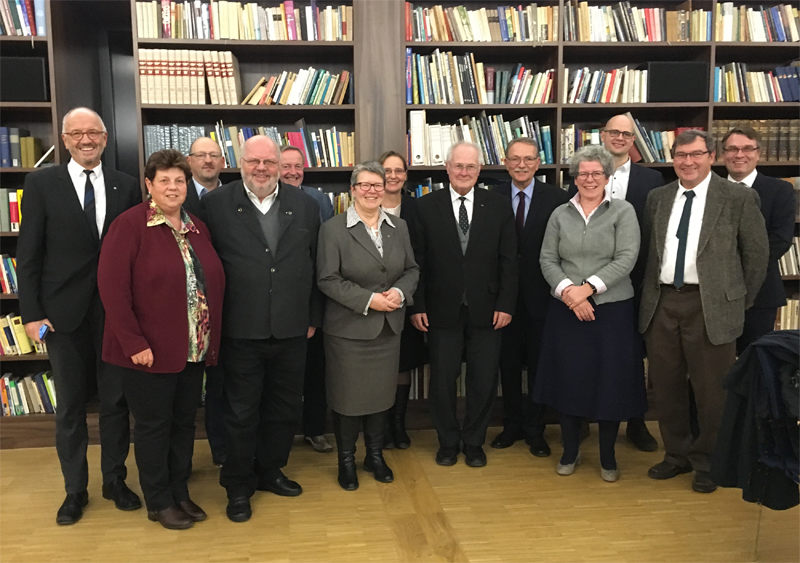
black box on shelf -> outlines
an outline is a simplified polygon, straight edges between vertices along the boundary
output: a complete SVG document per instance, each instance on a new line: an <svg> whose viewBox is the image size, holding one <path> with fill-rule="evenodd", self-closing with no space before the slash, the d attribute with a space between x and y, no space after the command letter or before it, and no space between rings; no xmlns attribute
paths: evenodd
<svg viewBox="0 0 800 563"><path fill-rule="evenodd" d="M7 102L44 102L49 101L45 62L43 57L23 57L3 56L0 60L0 101Z"/></svg>
<svg viewBox="0 0 800 563"><path fill-rule="evenodd" d="M682 102L709 102L709 63L702 61L655 61L646 63L642 68L648 70L648 102L665 102L669 103Z"/></svg>

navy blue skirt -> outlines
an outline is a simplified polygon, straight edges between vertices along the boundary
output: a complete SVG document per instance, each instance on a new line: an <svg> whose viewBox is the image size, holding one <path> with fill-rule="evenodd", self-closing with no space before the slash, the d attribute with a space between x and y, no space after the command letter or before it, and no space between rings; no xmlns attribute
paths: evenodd
<svg viewBox="0 0 800 563"><path fill-rule="evenodd" d="M595 321L580 321L562 301L553 298L548 307L533 395L533 400L550 406L561 413L598 420L626 420L633 417L642 417L647 409L641 340L636 330L633 299L595 306Z"/></svg>

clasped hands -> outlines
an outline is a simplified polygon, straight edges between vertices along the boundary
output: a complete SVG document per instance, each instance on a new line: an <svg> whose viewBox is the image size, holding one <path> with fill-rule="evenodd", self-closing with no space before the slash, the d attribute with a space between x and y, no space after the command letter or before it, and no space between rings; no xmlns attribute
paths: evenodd
<svg viewBox="0 0 800 563"><path fill-rule="evenodd" d="M588 299L594 292L592 288L589 284L585 283L579 286L571 285L567 287L562 291L561 296L562 301L575 313L577 318L582 321L595 321L594 308Z"/></svg>
<svg viewBox="0 0 800 563"><path fill-rule="evenodd" d="M381 293L374 293L374 294L368 308L378 311L385 312L393 311L403 306L402 298L400 294L396 289L393 288L389 290Z"/></svg>

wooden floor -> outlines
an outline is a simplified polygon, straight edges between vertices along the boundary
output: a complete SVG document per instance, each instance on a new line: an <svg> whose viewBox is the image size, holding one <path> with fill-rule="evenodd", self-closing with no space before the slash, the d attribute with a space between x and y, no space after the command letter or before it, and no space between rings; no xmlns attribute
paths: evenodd
<svg viewBox="0 0 800 563"><path fill-rule="evenodd" d="M596 428L593 424L592 435L583 445L583 462L572 477L560 477L553 471L560 455L558 427L549 427L546 435L554 450L552 458L533 458L521 441L508 450L488 450L488 467L471 469L462 462L448 469L435 464L436 439L432 431L412 432L413 448L385 453L397 479L392 485L379 484L360 470L361 487L355 492L345 492L336 485L336 454L318 454L298 441L285 473L302 484L305 492L298 498L284 498L258 491L253 499L253 518L247 523L235 524L225 518L225 491L217 484L218 470L211 465L207 442L196 442L194 475L190 484L193 499L209 513L209 519L184 532L168 531L147 520L145 510L123 513L100 496L99 447L90 446L90 501L82 520L73 527L57 527L54 513L65 495L55 452L52 448L0 451L0 562L323 561L694 561L799 561L800 515L798 508L779 513L741 501L741 491L726 488L708 496L691 492L691 474L661 483L646 477L648 467L662 459L662 453L642 453L633 449L621 434L616 450L622 478L614 485L600 480ZM135 465L131 454L129 484L139 491ZM497 433L490 429L489 440Z"/></svg>

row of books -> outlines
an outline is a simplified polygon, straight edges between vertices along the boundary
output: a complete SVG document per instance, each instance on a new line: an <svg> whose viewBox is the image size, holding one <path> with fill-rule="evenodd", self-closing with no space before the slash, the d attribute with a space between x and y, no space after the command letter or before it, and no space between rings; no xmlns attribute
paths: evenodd
<svg viewBox="0 0 800 563"><path fill-rule="evenodd" d="M245 3L222 0L170 2L166 0L147 2L136 2L136 10L138 37L144 39L153 38L288 41L353 41L353 6L330 6L320 9L314 0L307 6L296 6L299 2L287 0L274 7L265 7L253 2Z"/></svg>
<svg viewBox="0 0 800 563"><path fill-rule="evenodd" d="M184 104L201 105L206 104L209 97L212 105L237 105L242 98L238 60L232 52L208 50L204 51L161 49L139 49L140 96L143 104ZM209 89L206 97L206 84Z"/></svg>
<svg viewBox="0 0 800 563"><path fill-rule="evenodd" d="M0 35L13 36L47 36L45 6L45 0L0 0Z"/></svg>
<svg viewBox="0 0 800 563"><path fill-rule="evenodd" d="M540 126L538 121L531 121L526 115L510 122L505 120L501 114L488 116L482 110L478 117L465 116L459 119L455 124L427 123L425 110L414 110L409 112L409 152L411 165L443 165L450 146L461 141L470 141L479 146L482 153L482 163L489 165L501 165L505 158L505 149L513 138L526 137L535 139L539 147L541 164L553 164L553 156L550 125Z"/></svg>
<svg viewBox="0 0 800 563"><path fill-rule="evenodd" d="M509 42L544 42L557 40L559 6L538 6L534 3L524 6L500 6L488 8L469 9L462 5L444 7L437 5L430 7L416 7L410 2L405 2L406 41Z"/></svg>
<svg viewBox="0 0 800 563"><path fill-rule="evenodd" d="M31 136L29 130L13 127L8 127L2 126L0 129L0 168L15 167L21 167L32 168L39 165L42 158L42 149L40 139Z"/></svg>
<svg viewBox="0 0 800 563"><path fill-rule="evenodd" d="M18 286L16 268L16 260L5 253L0 256L0 291L4 294L12 295L14 294L18 294Z"/></svg>
<svg viewBox="0 0 800 563"><path fill-rule="evenodd" d="M8 189L0 188L0 232L18 232L20 224L21 214L20 201L21 203L23 189Z"/></svg>
<svg viewBox="0 0 800 563"><path fill-rule="evenodd" d="M289 71L284 71L279 74L260 78L250 92L242 101L241 105L341 105L345 103L353 104L353 88L350 71L344 70L337 74L332 74L327 70L311 68L301 69L296 73Z"/></svg>
<svg viewBox="0 0 800 563"><path fill-rule="evenodd" d="M760 162L773 162L800 161L800 119L785 120L713 120L712 125L712 135L717 143L716 155L718 160L723 160L723 149L721 141L725 134L733 128L751 127L756 130L761 138L761 147Z"/></svg>
<svg viewBox="0 0 800 563"><path fill-rule="evenodd" d="M648 70L633 70L626 67L605 71L600 69L593 71L586 67L572 71L565 67L562 103L579 104L588 103L592 104L605 103L648 103Z"/></svg>
<svg viewBox="0 0 800 563"><path fill-rule="evenodd" d="M744 5L735 6L733 2L717 2L716 7L715 41L724 42L795 42L800 41L798 14L797 5L783 4L768 6L749 7Z"/></svg>
<svg viewBox="0 0 800 563"><path fill-rule="evenodd" d="M796 276L800 275L800 237L795 236L793 239L793 244L789 249L779 260L779 269L782 276Z"/></svg>
<svg viewBox="0 0 800 563"><path fill-rule="evenodd" d="M578 2L565 3L563 37L565 41L596 42L653 42L704 41L705 22L710 13L702 10L666 10L666 8L646 8L632 7L629 1L618 2L612 5L591 6L585 1ZM696 34L692 33L692 24L698 25L701 31ZM699 35L700 39L695 39L693 35Z"/></svg>
<svg viewBox="0 0 800 563"><path fill-rule="evenodd" d="M798 67L794 66L779 67L770 71L748 71L746 63L733 62L714 69L714 102L759 102L763 103L786 102L800 102L800 75Z"/></svg>
<svg viewBox="0 0 800 563"><path fill-rule="evenodd" d="M637 122L636 140L630 152L631 159L635 162L651 163L656 162L673 162L671 151L675 136L687 128L680 128L673 130L656 131L647 129ZM562 128L561 137L561 149L562 163L567 164L577 150L588 145L601 145L600 133L602 129L582 129L573 124Z"/></svg>
<svg viewBox="0 0 800 563"><path fill-rule="evenodd" d="M57 407L55 388L51 372L41 372L34 375L28 375L19 379L14 379L12 374L6 374L0 378L0 401L2 401L2 408L0 412L3 416L20 416L32 414L55 414Z"/></svg>
<svg viewBox="0 0 800 563"><path fill-rule="evenodd" d="M20 315L9 314L4 316L0 317L0 353L3 355L21 355L33 353L43 354L48 352L44 342L34 342L27 336Z"/></svg>
<svg viewBox="0 0 800 563"><path fill-rule="evenodd" d="M793 299L787 299L787 304L779 309L776 319L775 330L795 330L800 329L800 300L792 298Z"/></svg>

